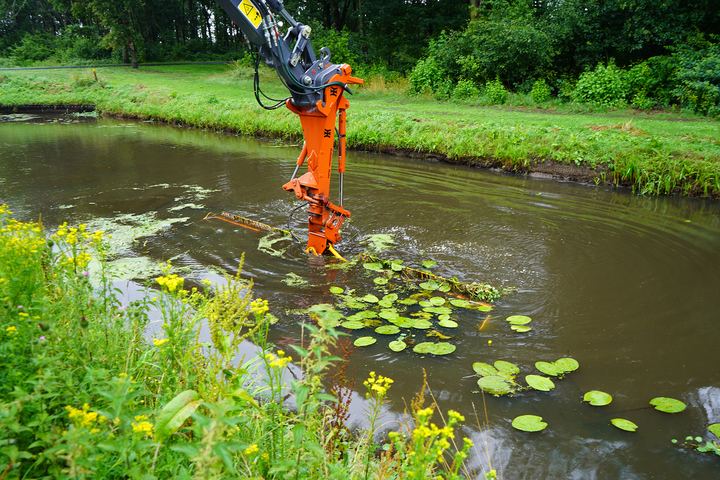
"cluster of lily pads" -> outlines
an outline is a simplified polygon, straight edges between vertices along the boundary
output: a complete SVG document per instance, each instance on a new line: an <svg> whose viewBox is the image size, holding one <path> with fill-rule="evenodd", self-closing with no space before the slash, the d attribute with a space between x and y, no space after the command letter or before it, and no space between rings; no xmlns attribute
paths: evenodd
<svg viewBox="0 0 720 480"><path fill-rule="evenodd" d="M527 316L521 315L514 315L507 318L506 321L511 325L511 329L519 333L523 333L532 330L532 327L526 325L531 322L531 318Z"/></svg>
<svg viewBox="0 0 720 480"><path fill-rule="evenodd" d="M556 386L550 378L535 374L525 375L526 388L517 383L515 379L520 372L519 367L507 361L498 360L492 365L481 362L474 362L473 369L481 378L476 382L482 391L497 396L509 394L514 394L519 391L532 389L542 391L549 391ZM562 379L566 374L579 369L579 363L573 358L562 358L553 362L535 362L535 368L546 375Z"/></svg>
<svg viewBox="0 0 720 480"><path fill-rule="evenodd" d="M324 303L313 306L305 311L326 325L351 330L361 330L372 329L375 334L384 335L398 335L388 346L391 350L398 352L410 347L417 354L447 355L455 351L456 346L452 343L445 341L453 338L452 329L458 328L458 323L450 317L459 308L486 311L492 310L492 306L484 303L458 298L448 298L442 295L451 289L447 286L435 281L419 283L420 291L401 298L398 293L387 293L380 297L372 293L359 295L353 290L336 286L330 287L330 292L336 296L337 300L335 304ZM361 347L375 344L379 338L373 335L358 337L354 342L355 346ZM442 341L416 341L415 336L422 331L426 338L435 338ZM387 285L387 277L375 278L376 285Z"/></svg>
<svg viewBox="0 0 720 480"><path fill-rule="evenodd" d="M533 389L540 391L549 391L555 388L555 384L551 378L562 379L569 373L579 369L579 364L575 359L567 357L551 362L537 361L534 368L548 377L532 374L525 376L526 388L518 383L515 378L520 372L520 368L509 362L500 360L491 365L479 361L473 364L473 369L480 377L477 383L482 391L497 396L514 394L520 391ZM541 417L534 415L522 415L515 418L512 423L513 427L522 431L533 432L542 430L547 427L547 423L543 422ZM679 413L686 409L686 404L676 399L665 397L656 397L649 402L656 410L667 413ZM593 390L584 394L583 400L594 406L604 406L612 403L612 396L604 391ZM613 418L610 423L620 429L632 432L637 430L638 426L630 420L619 418ZM716 424L718 431L720 431L720 424Z"/></svg>

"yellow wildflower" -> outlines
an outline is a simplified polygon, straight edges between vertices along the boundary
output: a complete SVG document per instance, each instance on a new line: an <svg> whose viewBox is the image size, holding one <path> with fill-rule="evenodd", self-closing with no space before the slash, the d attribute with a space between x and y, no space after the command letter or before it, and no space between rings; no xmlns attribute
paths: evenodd
<svg viewBox="0 0 720 480"><path fill-rule="evenodd" d="M142 433L146 436L151 436L154 428L153 424L145 420L138 423L133 422L131 425L134 432Z"/></svg>
<svg viewBox="0 0 720 480"><path fill-rule="evenodd" d="M154 344L156 347L160 346L169 341L167 338L158 340L156 337L155 339L153 339Z"/></svg>
<svg viewBox="0 0 720 480"><path fill-rule="evenodd" d="M18 331L17 327L13 326L11 326L6 328L6 332L9 336L16 335Z"/></svg>
<svg viewBox="0 0 720 480"><path fill-rule="evenodd" d="M244 450L244 454L247 455L249 455L258 451L259 451L258 445L256 444L252 444L252 445Z"/></svg>

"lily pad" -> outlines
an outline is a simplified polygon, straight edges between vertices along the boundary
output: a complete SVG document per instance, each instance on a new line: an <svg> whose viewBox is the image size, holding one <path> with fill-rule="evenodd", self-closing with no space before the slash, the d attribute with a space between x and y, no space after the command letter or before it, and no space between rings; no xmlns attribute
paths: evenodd
<svg viewBox="0 0 720 480"><path fill-rule="evenodd" d="M456 350L456 346L447 342L439 342L441 343L436 343L429 353L436 355L446 355L452 353Z"/></svg>
<svg viewBox="0 0 720 480"><path fill-rule="evenodd" d="M423 343L416 344L413 350L416 353L422 354L429 353L434 349L435 343L433 342L421 342Z"/></svg>
<svg viewBox="0 0 720 480"><path fill-rule="evenodd" d="M418 304L422 307L431 308L435 306L433 303L428 300L421 300Z"/></svg>
<svg viewBox="0 0 720 480"><path fill-rule="evenodd" d="M484 391L493 395L502 395L514 392L514 387L503 377L495 375L491 375L480 378L477 382L478 386Z"/></svg>
<svg viewBox="0 0 720 480"><path fill-rule="evenodd" d="M368 294L363 297L362 296L362 301L369 303L378 303L379 299L375 295L371 294Z"/></svg>
<svg viewBox="0 0 720 480"><path fill-rule="evenodd" d="M652 399L649 403L654 406L656 410L661 411L667 413L678 413L686 409L686 404L681 401L672 398L662 397L657 397Z"/></svg>
<svg viewBox="0 0 720 480"><path fill-rule="evenodd" d="M441 306L445 304L446 302L446 300L444 298L435 296L435 297L430 298L429 300L433 305L437 306Z"/></svg>
<svg viewBox="0 0 720 480"><path fill-rule="evenodd" d="M376 343L376 339L372 337L367 336L365 337L361 337L357 339L354 341L354 345L359 347L372 345L372 344Z"/></svg>
<svg viewBox="0 0 720 480"><path fill-rule="evenodd" d="M543 391L549 391L555 387L554 383L549 378L536 375L526 375L525 379L529 386L536 390Z"/></svg>
<svg viewBox="0 0 720 480"><path fill-rule="evenodd" d="M374 283L378 285L385 285L388 283L388 279L384 277L377 277L373 279Z"/></svg>
<svg viewBox="0 0 720 480"><path fill-rule="evenodd" d="M515 418L512 422L512 426L517 429L522 431L529 432L535 432L543 430L547 427L547 423L542 421L542 417L534 415L522 415Z"/></svg>
<svg viewBox="0 0 720 480"><path fill-rule="evenodd" d="M346 302L347 307L358 310L362 310L368 307L363 303L359 301L355 300L351 300Z"/></svg>
<svg viewBox="0 0 720 480"><path fill-rule="evenodd" d="M493 307L489 305L478 305L480 306L474 307L477 311L485 312L493 310Z"/></svg>
<svg viewBox="0 0 720 480"><path fill-rule="evenodd" d="M552 363L561 369L565 372L571 372L577 370L579 367L579 363L575 359L571 358L562 358Z"/></svg>
<svg viewBox="0 0 720 480"><path fill-rule="evenodd" d="M380 310L379 317L387 320L391 320L398 317L399 315L397 311L393 309L385 309L381 311Z"/></svg>
<svg viewBox="0 0 720 480"><path fill-rule="evenodd" d="M399 332L400 330L398 326L394 325L385 325L375 329L375 332L381 334L395 334Z"/></svg>
<svg viewBox="0 0 720 480"><path fill-rule="evenodd" d="M404 298L406 299L399 300L396 302L405 305L413 305L418 303L419 302L415 299L411 298Z"/></svg>
<svg viewBox="0 0 720 480"><path fill-rule="evenodd" d="M378 319L366 319L364 320L363 321L364 325L370 328L375 328L380 326L384 324L383 323L382 321Z"/></svg>
<svg viewBox="0 0 720 480"><path fill-rule="evenodd" d="M424 282L419 284L419 287L423 289L424 290L433 291L437 289L439 285L434 282Z"/></svg>
<svg viewBox="0 0 720 480"><path fill-rule="evenodd" d="M438 306L434 307L424 308L423 310L427 312L437 314L437 315L448 314L452 313L452 310L448 307L436 307Z"/></svg>
<svg viewBox="0 0 720 480"><path fill-rule="evenodd" d="M365 323L364 323L360 321L354 321L350 320L352 321L346 321L341 324L342 327L349 329L361 329L366 327Z"/></svg>
<svg viewBox="0 0 720 480"><path fill-rule="evenodd" d="M384 301L395 302L397 299L398 301L398 295L394 293L390 294L386 294L383 298L382 300Z"/></svg>
<svg viewBox="0 0 720 480"><path fill-rule="evenodd" d="M394 351L397 352L404 350L407 346L406 342L401 341L397 340L389 343L389 348Z"/></svg>
<svg viewBox="0 0 720 480"><path fill-rule="evenodd" d="M553 363L545 362L536 362L535 367L541 372L547 375L554 376L558 376L564 373L563 369L559 367Z"/></svg>
<svg viewBox="0 0 720 480"><path fill-rule="evenodd" d="M333 286L329 289L331 293L336 294L340 294L344 293L344 289L340 287L334 286Z"/></svg>
<svg viewBox="0 0 720 480"><path fill-rule="evenodd" d="M600 391L589 391L584 395L583 400L588 402L594 406L603 406L607 405L612 402L612 396L604 392Z"/></svg>
<svg viewBox="0 0 720 480"><path fill-rule="evenodd" d="M720 423L714 423L716 424L711 424L711 425L707 427L709 431L715 435L716 437L720 438Z"/></svg>
<svg viewBox="0 0 720 480"><path fill-rule="evenodd" d="M458 323L452 320L446 319L444 319L440 321L439 320L438 325L447 328L456 328L458 325Z"/></svg>
<svg viewBox="0 0 720 480"><path fill-rule="evenodd" d="M527 316L518 315L514 315L507 318L506 321L512 325L524 325L531 322L531 318Z"/></svg>
<svg viewBox="0 0 720 480"><path fill-rule="evenodd" d="M359 312L347 317L347 320L352 321L357 321L371 318L375 318L378 316L376 312L367 310Z"/></svg>
<svg viewBox="0 0 720 480"><path fill-rule="evenodd" d="M528 326L524 325L511 325L511 329L515 331L520 333L524 333L532 330L532 328Z"/></svg>
<svg viewBox="0 0 720 480"><path fill-rule="evenodd" d="M437 265L437 263L436 261L428 260L424 260L426 261L422 261L423 268L424 267L429 269Z"/></svg>
<svg viewBox="0 0 720 480"><path fill-rule="evenodd" d="M392 323L397 326L401 328L411 328L414 320L410 319L406 317L398 317L390 320L388 320Z"/></svg>
<svg viewBox="0 0 720 480"><path fill-rule="evenodd" d="M372 263L364 263L363 266L367 270L380 272L384 271L382 264L382 263L378 262L374 262Z"/></svg>
<svg viewBox="0 0 720 480"><path fill-rule="evenodd" d="M410 324L411 328L422 329L428 329L432 327L433 325L430 321L423 319L418 319L420 318L416 319L411 319Z"/></svg>
<svg viewBox="0 0 720 480"><path fill-rule="evenodd" d="M473 306L474 304L466 300L460 299L450 299L449 302L452 305L456 307L465 308Z"/></svg>
<svg viewBox="0 0 720 480"><path fill-rule="evenodd" d="M486 363L480 362L474 362L473 367L474 371L479 375L483 376L487 376L498 375L498 370L493 366Z"/></svg>
<svg viewBox="0 0 720 480"><path fill-rule="evenodd" d="M628 420L620 418L614 418L616 419L611 419L611 423L618 428L625 431L633 432L637 430L638 426L634 423Z"/></svg>
<svg viewBox="0 0 720 480"><path fill-rule="evenodd" d="M498 371L507 375L517 375L520 371L519 367L511 363L506 361L499 360L494 363L495 367Z"/></svg>

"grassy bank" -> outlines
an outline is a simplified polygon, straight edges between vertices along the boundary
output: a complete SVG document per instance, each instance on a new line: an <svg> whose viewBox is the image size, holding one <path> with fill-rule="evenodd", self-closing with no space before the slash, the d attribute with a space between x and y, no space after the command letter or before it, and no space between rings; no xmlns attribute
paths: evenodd
<svg viewBox="0 0 720 480"><path fill-rule="evenodd" d="M720 129L715 121L666 112L608 111L572 111L573 107L554 104L535 105L526 98L515 95L505 107L458 102L442 102L426 97L407 97L403 85L385 83L382 78L370 78L367 85L357 88L351 100L347 141L349 148L414 155L431 156L448 161L518 172L537 172L590 183L626 185L644 194L675 194L720 198ZM91 71L10 72L0 85L0 105L43 104L95 104L101 113L148 119L153 119L252 135L299 140L302 134L298 118L284 109L268 112L257 106L253 97L251 71L248 67L226 66L143 67L138 71L111 68L99 69L97 83ZM262 73L263 88L271 97L284 98L286 91L275 79L275 73L266 69Z"/></svg>
<svg viewBox="0 0 720 480"><path fill-rule="evenodd" d="M172 273L169 261L143 300L122 306L109 282L103 233L63 225L49 237L40 224L16 222L4 205L0 210L0 478L119 479L193 478L198 479L305 479L460 478L470 443L455 445L452 428L463 418L451 410L441 428L430 423L436 406L426 406L421 392L412 405L412 426L388 435L382 450L375 442L386 394L393 381L373 373L366 381L368 429L351 432L345 424L350 392L343 378L339 334L330 328L305 325L306 339L291 352L278 351L266 341L266 332L273 320L267 302L253 297L252 284L237 276L220 285L208 286L207 292L183 289L183 279ZM258 355L251 360L238 358L239 346L246 337L258 345ZM161 319L162 327L148 339L149 313ZM209 328L211 342L200 342L200 328ZM93 257L97 264L90 279L87 267ZM334 381L324 377L334 371Z"/></svg>

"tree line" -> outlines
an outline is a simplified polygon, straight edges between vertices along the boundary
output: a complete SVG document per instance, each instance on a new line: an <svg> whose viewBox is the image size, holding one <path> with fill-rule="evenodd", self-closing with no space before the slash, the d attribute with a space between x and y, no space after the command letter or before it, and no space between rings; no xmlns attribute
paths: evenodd
<svg viewBox="0 0 720 480"><path fill-rule="evenodd" d="M511 90L529 92L538 80L543 79L554 96L574 89L580 75L601 66L627 73L641 64L643 72L645 95L672 97L670 92L681 88L676 69L706 71L693 80L707 84L696 103L720 104L720 57L716 56L720 29L720 11L715 0L487 0L286 0L285 7L300 21L313 27L315 47L329 46L335 61L344 61L383 72L410 75L414 89L447 96L462 81L465 91L482 90L489 82L498 81ZM123 62L238 59L246 50L242 34L214 0L0 0L0 63L20 65L49 60L72 64L86 60ZM639 81L625 79L625 96L632 95L629 83ZM664 94L650 92L664 88Z"/></svg>

